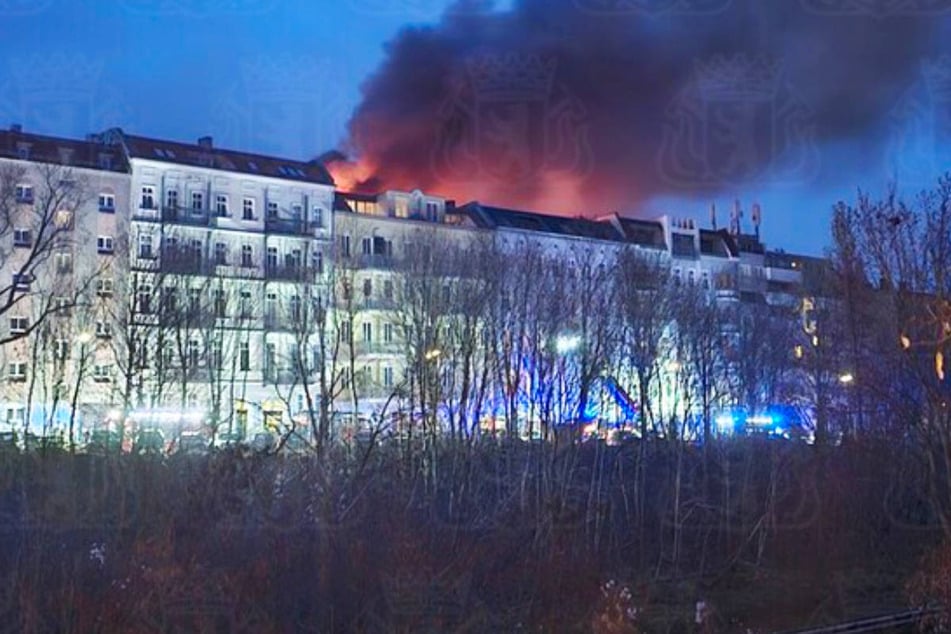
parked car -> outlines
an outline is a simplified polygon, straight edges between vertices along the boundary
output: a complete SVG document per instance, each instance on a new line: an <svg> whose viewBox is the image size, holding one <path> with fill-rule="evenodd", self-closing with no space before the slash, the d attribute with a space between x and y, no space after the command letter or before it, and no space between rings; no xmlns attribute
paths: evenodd
<svg viewBox="0 0 951 634"><path fill-rule="evenodd" d="M165 452L165 439L163 433L157 429L144 429L137 432L132 448L133 453L140 454L160 454Z"/></svg>
<svg viewBox="0 0 951 634"><path fill-rule="evenodd" d="M180 438L178 444L178 452L184 454L197 455L208 454L211 444L209 439L203 435L198 433L183 433Z"/></svg>
<svg viewBox="0 0 951 634"><path fill-rule="evenodd" d="M118 432L106 430L94 430L89 434L89 439L86 444L86 451L89 453L117 453L121 452L122 440L121 436Z"/></svg>

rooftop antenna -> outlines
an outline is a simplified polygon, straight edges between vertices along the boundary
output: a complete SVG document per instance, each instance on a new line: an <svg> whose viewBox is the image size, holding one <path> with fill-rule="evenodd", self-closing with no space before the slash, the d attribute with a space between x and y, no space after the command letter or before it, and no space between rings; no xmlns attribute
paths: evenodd
<svg viewBox="0 0 951 634"><path fill-rule="evenodd" d="M757 203L755 203L752 208L752 219L757 240L758 242L760 238L761 210L761 206Z"/></svg>
<svg viewBox="0 0 951 634"><path fill-rule="evenodd" d="M717 231L717 223L716 204L711 202L710 211L710 217L713 231Z"/></svg>

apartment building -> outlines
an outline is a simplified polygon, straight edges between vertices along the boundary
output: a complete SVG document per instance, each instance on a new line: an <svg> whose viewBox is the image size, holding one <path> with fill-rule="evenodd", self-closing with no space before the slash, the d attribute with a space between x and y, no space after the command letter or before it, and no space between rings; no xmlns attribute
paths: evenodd
<svg viewBox="0 0 951 634"><path fill-rule="evenodd" d="M536 251L578 266L612 270L621 251L634 249L657 260L680 283L710 289L721 303L758 302L792 309L801 299L804 274L817 261L765 248L758 236L758 208L753 233L742 232L736 208L728 229L707 228L668 216L649 221L612 214L595 219L567 218L470 202L464 205L422 192L338 193L323 165L218 148L209 136L187 143L136 136L114 128L80 141L47 137L13 129L0 133L0 160L17 225L6 236L4 274L16 303L7 313L9 342L2 347L4 374L0 415L10 428L85 430L117 422L174 431L208 431L245 437L266 429L308 428L320 402L342 420L370 420L417 390L421 369L443 367L437 361L456 324L450 314L421 326L408 293L430 292L436 305L440 296L468 292L457 283L483 254ZM48 215L58 232L48 257L30 259L47 203L60 184L74 194L54 203ZM423 285L428 275L439 288L412 290L406 283L408 271ZM59 176L51 189L43 179L54 170ZM450 383L457 377L440 375L427 380ZM460 255L440 262L436 252Z"/></svg>

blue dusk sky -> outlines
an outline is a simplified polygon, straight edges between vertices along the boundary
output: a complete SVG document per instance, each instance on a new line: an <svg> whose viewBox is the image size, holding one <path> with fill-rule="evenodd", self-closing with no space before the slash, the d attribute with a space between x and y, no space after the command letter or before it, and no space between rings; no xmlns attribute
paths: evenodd
<svg viewBox="0 0 951 634"><path fill-rule="evenodd" d="M951 4L926 0L790 0L776 3L757 0L361 0L0 0L0 124L21 123L28 131L75 137L117 126L134 133L186 141L210 134L219 146L306 159L340 147L352 161L336 172L350 189L421 188L457 198L576 215L598 216L611 210L644 217L666 212L708 223L710 203L716 203L722 227L736 197L748 214L754 201L763 205L763 237L770 246L818 254L828 245L829 208L838 200L852 200L858 187L880 194L893 181L909 196L951 167L951 61L947 49Z"/></svg>

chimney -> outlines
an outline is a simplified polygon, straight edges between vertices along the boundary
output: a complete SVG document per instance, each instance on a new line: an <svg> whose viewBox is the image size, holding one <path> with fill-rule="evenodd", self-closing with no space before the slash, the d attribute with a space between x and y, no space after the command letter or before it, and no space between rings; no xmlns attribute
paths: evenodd
<svg viewBox="0 0 951 634"><path fill-rule="evenodd" d="M21 133L22 131L22 125L18 123L15 123L10 125L10 131L14 133Z"/></svg>
<svg viewBox="0 0 951 634"><path fill-rule="evenodd" d="M213 137L209 136L203 136L198 139L198 145L205 149L213 149Z"/></svg>
<svg viewBox="0 0 951 634"><path fill-rule="evenodd" d="M717 229L717 225L716 204L711 202L710 215L712 228L715 232Z"/></svg>

